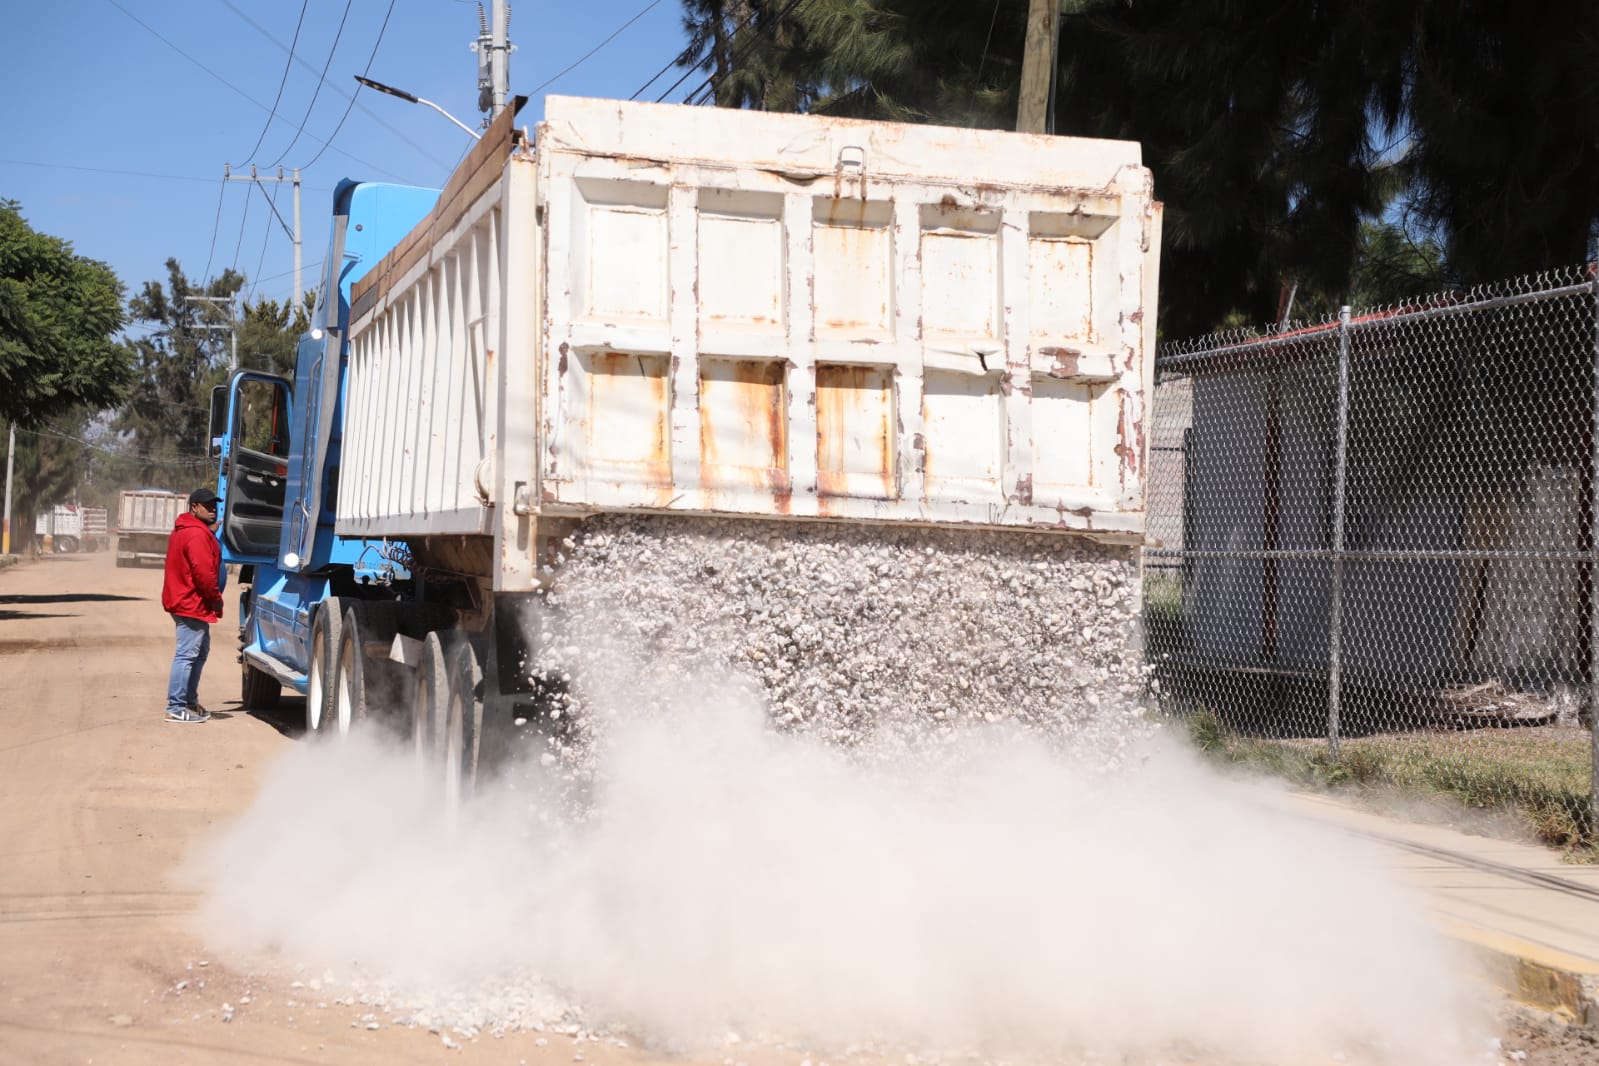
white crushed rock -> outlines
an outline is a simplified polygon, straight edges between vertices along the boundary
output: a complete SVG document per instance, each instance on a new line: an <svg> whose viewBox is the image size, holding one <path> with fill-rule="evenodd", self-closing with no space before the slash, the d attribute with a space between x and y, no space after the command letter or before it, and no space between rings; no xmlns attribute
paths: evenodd
<svg viewBox="0 0 1599 1066"><path fill-rule="evenodd" d="M1154 730L1140 708L1146 677L1136 638L1140 600L1138 551L1072 536L1023 532L670 517L601 516L563 542L540 609L529 612L537 647L531 673L578 680L562 713L575 716L578 750L611 714L636 713L641 692L625 681L642 661L653 675L645 702L691 704L702 691L695 678L741 676L760 694L778 728L818 737L884 761L894 758L904 742L920 747L976 724L1015 723L1117 766L1130 747ZM584 685L607 660L620 666L599 685Z"/></svg>

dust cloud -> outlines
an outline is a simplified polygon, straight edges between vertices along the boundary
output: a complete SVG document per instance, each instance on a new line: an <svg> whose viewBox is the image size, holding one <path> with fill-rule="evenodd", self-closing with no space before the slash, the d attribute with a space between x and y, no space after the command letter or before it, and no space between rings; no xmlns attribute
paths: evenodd
<svg viewBox="0 0 1599 1066"><path fill-rule="evenodd" d="M1466 1062L1481 1010L1463 967L1364 845L1268 812L1169 743L1147 740L1113 769L1010 728L974 728L883 761L773 729L759 704L741 685L701 683L669 713L616 715L580 776L554 755L527 759L482 788L456 829L447 828L439 795L410 754L375 736L296 745L271 769L255 805L196 858L190 872L207 890L202 932L215 947L274 956L345 984L361 980L424 1018L516 1029L571 1019L663 1046L691 1049L736 1031L745 1038L836 1049L864 1042L995 1055L1082 1054L1140 1056L1178 1049L1276 1061L1331 1055L1353 1062Z"/></svg>

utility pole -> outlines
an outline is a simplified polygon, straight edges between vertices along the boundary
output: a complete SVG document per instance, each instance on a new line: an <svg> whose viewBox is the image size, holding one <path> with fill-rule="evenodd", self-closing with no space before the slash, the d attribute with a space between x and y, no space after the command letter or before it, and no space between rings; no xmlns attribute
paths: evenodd
<svg viewBox="0 0 1599 1066"><path fill-rule="evenodd" d="M0 536L0 555L9 555L11 548L11 531L12 495L15 445L15 425L14 419L9 422L9 434L6 470L3 531Z"/></svg>
<svg viewBox="0 0 1599 1066"><path fill-rule="evenodd" d="M1017 132L1053 133L1051 117L1061 0L1030 0L1018 103Z"/></svg>
<svg viewBox="0 0 1599 1066"><path fill-rule="evenodd" d="M293 224L292 231L272 204L272 209L280 225L291 239L294 253L294 294L290 304L291 316L299 306L304 294L302 279L301 181L299 168L293 168L287 177L283 168L278 166L276 176L259 174L256 167L252 166L249 174L233 174L229 165L224 164L224 180L253 182L259 185L265 182L292 182L293 202Z"/></svg>
<svg viewBox="0 0 1599 1066"><path fill-rule="evenodd" d="M492 15L485 14L479 3L480 35L470 47L478 56L479 109L486 115L485 127L505 109L508 92L508 77L509 55L514 49L508 39L509 8L507 0L492 0Z"/></svg>
<svg viewBox="0 0 1599 1066"><path fill-rule="evenodd" d="M225 297L216 297L196 295L189 295L182 298L186 301L200 302L227 307L229 320L227 325L203 325L194 327L201 330L229 330L231 335L229 374L238 369L237 338L237 294Z"/></svg>

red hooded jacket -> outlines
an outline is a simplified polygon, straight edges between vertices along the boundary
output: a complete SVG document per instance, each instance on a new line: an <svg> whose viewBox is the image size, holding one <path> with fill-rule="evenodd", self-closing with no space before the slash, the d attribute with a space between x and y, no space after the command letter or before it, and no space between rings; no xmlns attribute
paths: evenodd
<svg viewBox="0 0 1599 1066"><path fill-rule="evenodd" d="M162 595L162 606L168 613L214 623L221 618L223 603L219 585L221 563L220 545L207 525L190 512L178 517L171 535L165 561L165 574Z"/></svg>

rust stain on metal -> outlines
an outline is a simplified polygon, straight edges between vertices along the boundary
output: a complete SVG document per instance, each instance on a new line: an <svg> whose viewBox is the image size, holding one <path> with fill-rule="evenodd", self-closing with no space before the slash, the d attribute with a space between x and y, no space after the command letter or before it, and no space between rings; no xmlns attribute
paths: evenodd
<svg viewBox="0 0 1599 1066"><path fill-rule="evenodd" d="M562 342L559 346L559 357L557 366L558 372L562 375L567 374L570 349L568 342Z"/></svg>
<svg viewBox="0 0 1599 1066"><path fill-rule="evenodd" d="M1019 476L1016 483L1015 502L1020 505L1028 506L1033 503L1033 477L1029 474Z"/></svg>
<svg viewBox="0 0 1599 1066"><path fill-rule="evenodd" d="M1143 423L1141 418L1130 417L1129 406L1129 398L1124 390L1117 390L1118 404L1117 436L1118 442L1114 450L1120 459L1124 470L1127 474L1135 477L1139 474L1143 449Z"/></svg>
<svg viewBox="0 0 1599 1066"><path fill-rule="evenodd" d="M751 487L789 492L787 469L786 366L782 363L763 360L742 360L703 367L708 372L701 383L700 447L702 463L717 470L718 479L736 478L741 470L744 478L752 478ZM766 455L757 454L756 442L764 443ZM724 445L734 449L731 454L723 454Z"/></svg>
<svg viewBox="0 0 1599 1066"><path fill-rule="evenodd" d="M1047 371L1052 378L1072 378L1082 373L1081 361L1085 354L1081 349L1065 346L1043 346L1038 349L1040 355L1047 359L1053 359L1056 364Z"/></svg>

